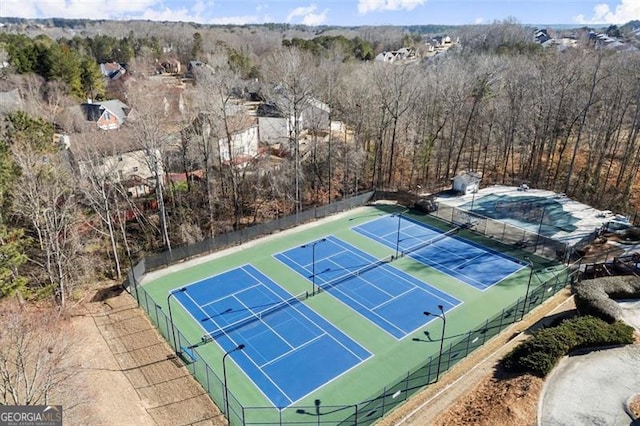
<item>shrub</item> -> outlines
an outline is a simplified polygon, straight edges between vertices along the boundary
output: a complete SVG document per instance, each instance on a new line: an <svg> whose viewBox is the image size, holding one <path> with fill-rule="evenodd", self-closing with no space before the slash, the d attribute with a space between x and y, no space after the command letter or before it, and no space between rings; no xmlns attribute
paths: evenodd
<svg viewBox="0 0 640 426"><path fill-rule="evenodd" d="M590 316L582 316L563 321L560 325L535 331L531 338L519 345L503 358L502 365L506 371L514 373L530 373L540 377L546 376L557 363L560 358L571 351L579 348L628 344L633 343L634 328L621 322L610 324L598 318Z"/></svg>
<svg viewBox="0 0 640 426"><path fill-rule="evenodd" d="M588 280L584 280L575 284L573 290L575 297L576 308L581 315L592 315L611 323L621 319L622 310L618 304L612 299L633 298L640 297L640 278L633 276L619 276L617 277L606 277Z"/></svg>

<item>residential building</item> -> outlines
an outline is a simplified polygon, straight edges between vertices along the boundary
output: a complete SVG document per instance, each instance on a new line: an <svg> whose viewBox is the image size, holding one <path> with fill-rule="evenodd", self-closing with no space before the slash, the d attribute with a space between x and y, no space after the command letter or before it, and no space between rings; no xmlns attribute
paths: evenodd
<svg viewBox="0 0 640 426"><path fill-rule="evenodd" d="M112 81L116 80L120 78L126 74L126 69L116 62L111 62L107 63L100 63L100 70L103 76L105 76L108 80Z"/></svg>
<svg viewBox="0 0 640 426"><path fill-rule="evenodd" d="M87 102L80 105L81 111L86 121L95 123L96 127L103 130L112 130L120 128L124 123L131 109L125 104L118 100L112 100L97 102L89 100Z"/></svg>
<svg viewBox="0 0 640 426"><path fill-rule="evenodd" d="M245 164L252 159L258 154L259 140L259 126L256 117L252 117L244 114L237 114L227 118L227 124L231 142L226 136L219 139L219 147L220 159L222 163L227 163L231 161L235 165L240 165Z"/></svg>
<svg viewBox="0 0 640 426"><path fill-rule="evenodd" d="M120 139L107 136L107 134L95 135L80 134L70 138L70 150L74 165L81 180L86 180L91 176L103 178L111 182L121 184L133 198L144 196L152 192L156 185L155 177L157 173L161 180L164 181L164 168L159 150L155 150L153 154L146 149L131 144Z"/></svg>

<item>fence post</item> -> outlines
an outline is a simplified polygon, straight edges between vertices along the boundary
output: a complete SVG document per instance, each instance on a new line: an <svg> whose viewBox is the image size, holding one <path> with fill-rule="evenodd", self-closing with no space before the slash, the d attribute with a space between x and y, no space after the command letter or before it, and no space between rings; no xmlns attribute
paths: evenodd
<svg viewBox="0 0 640 426"><path fill-rule="evenodd" d="M172 330L169 330L169 320L167 316L165 315L163 315L163 316L165 320L165 327L167 331L167 335L166 340L170 342L171 341L171 337L170 337L173 330L173 324L171 324L171 326ZM178 351L178 347L175 347L175 350ZM174 342L174 347L176 343Z"/></svg>
<svg viewBox="0 0 640 426"><path fill-rule="evenodd" d="M485 332L483 334L483 342L482 344L484 345L486 341L486 337L488 332L488 317L485 321L485 325L484 330Z"/></svg>
<svg viewBox="0 0 640 426"><path fill-rule="evenodd" d="M503 309L500 318L500 320L499 329L502 330L503 320L505 317L505 311L503 307ZM517 316L517 310L516 313L513 315Z"/></svg>
<svg viewBox="0 0 640 426"><path fill-rule="evenodd" d="M380 418L384 417L385 413L386 395L386 385L383 390L382 397L382 408L381 406L382 411L380 417Z"/></svg>
<svg viewBox="0 0 640 426"><path fill-rule="evenodd" d="M467 342L465 352L465 358L469 353L469 349L472 332L473 331L469 331L468 334L467 338Z"/></svg>
<svg viewBox="0 0 640 426"><path fill-rule="evenodd" d="M430 356L429 359L427 366L428 366L427 379L426 377L425 385L429 385L431 382L431 370L432 360L432 356Z"/></svg>
<svg viewBox="0 0 640 426"><path fill-rule="evenodd" d="M204 365L206 381L206 385L207 393L210 394L210 384L209 371L209 367L207 363L205 361Z"/></svg>
<svg viewBox="0 0 640 426"><path fill-rule="evenodd" d="M354 404L354 425L357 425L358 423L358 404Z"/></svg>

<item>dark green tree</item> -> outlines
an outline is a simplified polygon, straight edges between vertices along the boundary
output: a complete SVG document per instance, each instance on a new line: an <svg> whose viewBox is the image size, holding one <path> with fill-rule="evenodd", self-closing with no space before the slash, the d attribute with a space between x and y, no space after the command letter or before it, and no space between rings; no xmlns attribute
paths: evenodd
<svg viewBox="0 0 640 426"><path fill-rule="evenodd" d="M201 33L197 32L196 31L193 35L193 43L191 51L191 56L193 60L200 60L203 56L204 52L203 47L203 39Z"/></svg>
<svg viewBox="0 0 640 426"><path fill-rule="evenodd" d="M84 96L93 99L99 99L103 97L105 93L105 89L103 77L97 64L92 58L86 56L82 58L80 65L81 72L80 76L82 92Z"/></svg>
<svg viewBox="0 0 640 426"><path fill-rule="evenodd" d="M26 263L27 257L25 250L30 240L24 236L24 230L10 227L4 224L0 224L0 297L5 297L10 296L18 292L24 295L28 292L27 287L28 279L20 274L19 270L22 265Z"/></svg>

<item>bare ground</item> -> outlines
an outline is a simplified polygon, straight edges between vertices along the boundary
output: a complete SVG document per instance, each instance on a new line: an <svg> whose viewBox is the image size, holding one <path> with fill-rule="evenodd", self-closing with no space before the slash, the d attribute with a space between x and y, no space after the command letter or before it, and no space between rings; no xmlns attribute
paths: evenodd
<svg viewBox="0 0 640 426"><path fill-rule="evenodd" d="M81 303L75 309L71 321L75 336L80 340L80 348L76 353L82 371L63 390L65 400L77 405L71 410L65 410L65 424L77 425L84 424L117 426L122 425L225 425L226 421L203 389L174 355L171 349L147 318L143 310L138 308L134 299L117 287L98 291L93 301ZM79 392L74 402L73 392Z"/></svg>
<svg viewBox="0 0 640 426"><path fill-rule="evenodd" d="M535 425L538 401L543 385L543 379L528 375L509 378L504 376L498 368L498 361L514 347L529 335L527 331L536 328L561 316L570 315L575 312L575 306L568 290L563 290L527 316L522 322L516 323L455 366L441 378L439 382L427 388L379 422L377 426L414 425L432 425L439 426L462 425L506 425L510 424L527 425Z"/></svg>

